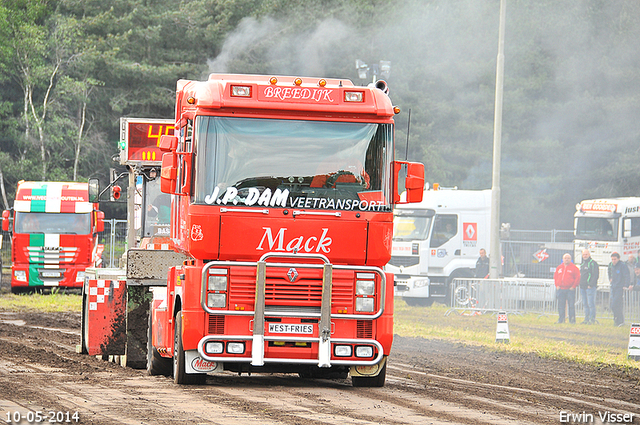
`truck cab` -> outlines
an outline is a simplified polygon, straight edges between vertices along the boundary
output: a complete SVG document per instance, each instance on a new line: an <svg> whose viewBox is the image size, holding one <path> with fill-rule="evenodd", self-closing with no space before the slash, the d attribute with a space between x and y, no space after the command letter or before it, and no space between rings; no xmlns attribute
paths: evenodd
<svg viewBox="0 0 640 425"><path fill-rule="evenodd" d="M579 265L582 261L582 250L588 249L592 257L601 267L598 284L598 288L609 288L608 276L605 269L611 261L611 254L615 252L619 253L622 261L626 261L629 255L637 256L637 252L640 247L640 197L621 197L615 198L584 200L576 205L576 212L574 216L574 261Z"/></svg>
<svg viewBox="0 0 640 425"><path fill-rule="evenodd" d="M87 183L71 182L34 182L20 181L17 187L13 210L3 211L3 230L12 232L11 244L12 250L11 291L16 293L28 290L56 287L67 288L81 288L84 279L85 269L99 264L103 246L99 244L97 234L104 230L104 214L98 210L98 204L89 202Z"/></svg>
<svg viewBox="0 0 640 425"><path fill-rule="evenodd" d="M392 256L385 269L395 275L395 294L402 297L407 304L417 306L429 306L436 300L447 304L450 299L450 285L453 279L474 277L479 250L483 248L490 254L489 234L490 224L491 190L464 190L440 188L436 189L425 190L422 202L411 205L398 205L394 211L394 231L392 247Z"/></svg>
<svg viewBox="0 0 640 425"><path fill-rule="evenodd" d="M153 374L172 374L177 384L203 383L205 374L226 371L241 373L295 373L309 377L352 376L353 386L383 386L387 360L393 337L393 277L381 269L391 256L393 204L420 201L424 182L423 164L394 161L394 114L400 111L389 102L384 81L373 87L356 87L348 80L275 76L212 74L207 81L178 81L176 95L175 135L162 137L162 191L173 195L170 238L187 260L169 269L166 287L153 291L147 370ZM401 202L400 192L407 188L407 197Z"/></svg>

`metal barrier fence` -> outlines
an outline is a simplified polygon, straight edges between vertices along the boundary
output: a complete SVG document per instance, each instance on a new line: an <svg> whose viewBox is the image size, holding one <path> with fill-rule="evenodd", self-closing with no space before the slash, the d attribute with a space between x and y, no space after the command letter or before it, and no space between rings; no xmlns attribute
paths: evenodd
<svg viewBox="0 0 640 425"><path fill-rule="evenodd" d="M452 309L489 312L505 311L509 313L532 313L553 315L557 313L556 289L552 279L506 278L504 279L454 279L451 290ZM627 322L640 320L640 291L623 291L623 305L624 317ZM596 296L596 319L609 319L614 318L609 306L609 293L607 287L604 291L599 289ZM576 292L576 317L584 317L584 308L579 289Z"/></svg>
<svg viewBox="0 0 640 425"><path fill-rule="evenodd" d="M562 256L566 253L570 253L573 259L574 249L573 242L537 242L526 240L501 240L501 250L503 258L503 274L504 276L546 279L552 278L556 268L562 261Z"/></svg>
<svg viewBox="0 0 640 425"><path fill-rule="evenodd" d="M559 230L555 229L549 230L519 230L509 229L508 234L500 238L504 241L517 241L540 242L558 243L565 242L573 242L574 234L574 230Z"/></svg>
<svg viewBox="0 0 640 425"><path fill-rule="evenodd" d="M125 250L126 244L127 224L127 220L110 219L105 221L105 230L99 234L98 243L104 245L104 250L102 256L103 261L102 264L103 267L118 267L120 259ZM2 267L7 268L11 268L11 233L2 231L2 242L0 250L0 257L2 261Z"/></svg>
<svg viewBox="0 0 640 425"><path fill-rule="evenodd" d="M119 267L120 259L125 252L127 236L127 220L110 219L105 221L105 226L104 231L100 233L98 243L104 245L104 250L102 256L102 267L109 267L107 268Z"/></svg>

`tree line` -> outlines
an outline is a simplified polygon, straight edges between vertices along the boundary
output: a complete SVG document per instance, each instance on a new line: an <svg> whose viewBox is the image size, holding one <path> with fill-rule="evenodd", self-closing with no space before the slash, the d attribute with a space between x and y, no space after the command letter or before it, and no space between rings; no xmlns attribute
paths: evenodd
<svg viewBox="0 0 640 425"><path fill-rule="evenodd" d="M92 176L107 176L117 150L119 117L172 118L175 87L177 79L206 79L210 72L252 73L347 78L361 85L381 76L380 60L390 63L388 78L391 99L405 111L396 118L396 157L425 162L428 181L468 189L490 188L499 0L409 0L400 4L386 0L235 0L192 0L180 2L161 0L1 0L0 7L0 187L5 208L9 206L18 180L84 180ZM633 0L568 0L507 0L502 168L502 220L517 228L569 228L575 203L587 197L635 196L640 177L637 162L640 147L640 92L640 4ZM360 79L354 64L357 59L369 67L366 79Z"/></svg>

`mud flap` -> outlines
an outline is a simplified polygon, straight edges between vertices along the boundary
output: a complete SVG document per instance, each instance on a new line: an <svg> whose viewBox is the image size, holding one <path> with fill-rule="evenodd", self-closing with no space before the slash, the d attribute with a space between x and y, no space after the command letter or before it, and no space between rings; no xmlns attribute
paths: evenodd
<svg viewBox="0 0 640 425"><path fill-rule="evenodd" d="M221 372L224 370L222 362L216 362L204 360L199 354L197 350L189 350L184 352L185 354L185 371L187 374L191 374L214 373Z"/></svg>
<svg viewBox="0 0 640 425"><path fill-rule="evenodd" d="M350 376L363 377L374 377L378 375L382 370L385 364L386 364L387 356L384 356L382 360L378 364L366 366L351 366L349 374Z"/></svg>

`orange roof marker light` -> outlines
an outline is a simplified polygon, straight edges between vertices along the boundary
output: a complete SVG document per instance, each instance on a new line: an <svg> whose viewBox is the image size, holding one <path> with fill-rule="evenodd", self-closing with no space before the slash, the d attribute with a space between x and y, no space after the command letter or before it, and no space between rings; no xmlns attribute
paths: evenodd
<svg viewBox="0 0 640 425"><path fill-rule="evenodd" d="M318 83L319 86L321 87L325 87L327 83L328 82L324 79L321 79Z"/></svg>
<svg viewBox="0 0 640 425"><path fill-rule="evenodd" d="M302 79L301 78L297 78L294 80L294 84L297 86L301 86L302 82Z"/></svg>
<svg viewBox="0 0 640 425"><path fill-rule="evenodd" d="M273 85L277 84L278 80L274 75L273 77L271 77L269 81Z"/></svg>
<svg viewBox="0 0 640 425"><path fill-rule="evenodd" d="M401 112L401 108L399 106L395 106L394 105L393 110L396 115L400 113Z"/></svg>
<svg viewBox="0 0 640 425"><path fill-rule="evenodd" d="M187 99L187 103L192 105L196 103L196 99L193 97L188 97Z"/></svg>

